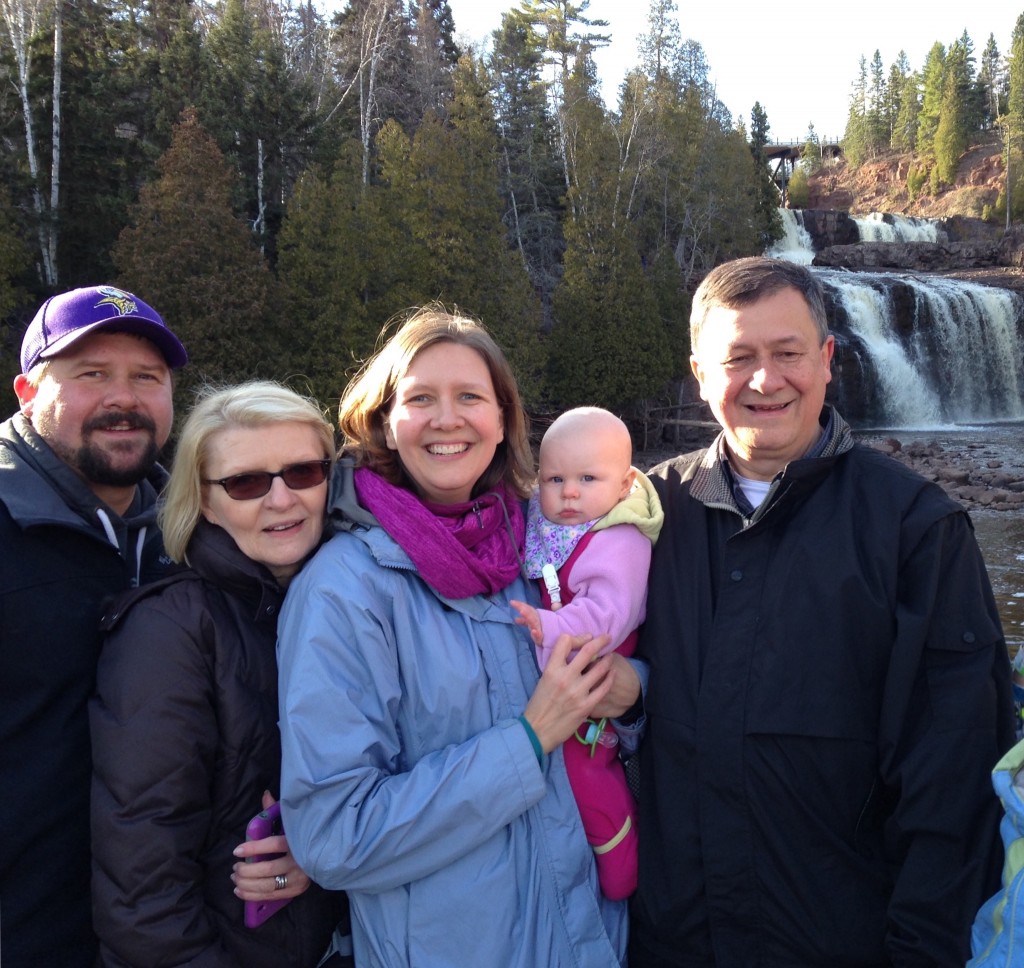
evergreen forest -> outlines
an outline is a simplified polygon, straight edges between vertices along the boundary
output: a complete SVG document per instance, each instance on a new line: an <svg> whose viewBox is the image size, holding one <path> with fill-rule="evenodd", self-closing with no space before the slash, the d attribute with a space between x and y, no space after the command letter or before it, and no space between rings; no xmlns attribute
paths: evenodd
<svg viewBox="0 0 1024 968"><path fill-rule="evenodd" d="M530 411L543 414L586 403L601 404L635 420L676 401L687 365L689 296L704 273L726 259L759 252L780 234L779 197L764 157L771 125L759 103L752 106L748 128L718 101L702 46L681 34L675 0L647 0L645 32L613 106L601 97L592 53L610 40L583 0L513 0L486 50L460 49L448 0L350 0L335 14L299 0L0 0L0 374L7 414L16 408L10 386L25 325L44 297L76 286L111 283L130 289L159 309L193 357L177 387L182 410L197 383L279 378L331 407L388 320L412 307L436 300L482 320L509 353ZM1005 130L1008 145L1024 131L1024 14L1007 58L986 48L979 69L969 37L935 47L918 75L903 55L889 73L861 64L844 145L850 158L863 158L909 137L929 178L945 178L947 155L978 129Z"/></svg>
<svg viewBox="0 0 1024 968"><path fill-rule="evenodd" d="M910 197L923 193L936 194L953 183L962 154L981 137L994 136L1000 139L1010 173L1021 169L1024 132L1024 12L1017 19L1011 37L1011 50L1001 54L992 33L980 53L966 31L947 45L937 41L929 49L920 70L914 70L904 49L886 71L878 48L869 62L862 55L852 87L848 118L842 145L847 162L855 166L889 151L911 152L915 160L906 177ZM981 213L982 217L1016 221L1024 218L1024 179L1014 179L1013 186L1001 194L994 209ZM803 156L813 165L818 152L812 125Z"/></svg>

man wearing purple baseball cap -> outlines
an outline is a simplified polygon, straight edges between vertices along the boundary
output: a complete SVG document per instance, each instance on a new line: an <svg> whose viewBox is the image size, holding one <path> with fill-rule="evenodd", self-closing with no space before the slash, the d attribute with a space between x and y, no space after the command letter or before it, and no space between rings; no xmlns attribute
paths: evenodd
<svg viewBox="0 0 1024 968"><path fill-rule="evenodd" d="M121 590L160 578L168 564L156 524L156 501L167 475L156 461L172 425L172 371L188 362L186 351L155 310L133 294L112 286L81 288L47 299L28 326L21 349L22 372L13 382L21 411L0 425L0 705L0 957L5 968L92 968L98 950L91 926L89 800L91 764L87 701L93 689L100 644L99 622L105 603Z"/></svg>

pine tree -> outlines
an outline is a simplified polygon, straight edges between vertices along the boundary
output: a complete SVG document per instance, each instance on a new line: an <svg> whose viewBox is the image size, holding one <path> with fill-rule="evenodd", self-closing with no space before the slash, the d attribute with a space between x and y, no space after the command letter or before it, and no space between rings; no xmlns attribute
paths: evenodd
<svg viewBox="0 0 1024 968"><path fill-rule="evenodd" d="M114 18L126 32L137 31L139 40L134 56L138 62L135 69L141 79L143 91L147 92L145 113L139 121L140 135L146 143L151 162L169 147L175 127L185 107L202 105L205 93L215 84L213 70L198 22L198 12L188 0L166 0L152 5L150 17L139 18L129 9ZM130 9L135 0L118 0Z"/></svg>
<svg viewBox="0 0 1024 968"><path fill-rule="evenodd" d="M606 21L588 16L590 0L521 0L520 8L533 25L542 32L546 40L546 46L559 68L559 83L564 86L572 72L577 69L576 60L584 51L590 51L609 44L611 37L601 29L609 26Z"/></svg>
<svg viewBox="0 0 1024 968"><path fill-rule="evenodd" d="M967 147L971 113L970 96L973 80L971 73L971 55L969 41L962 38L950 46L946 61L946 69L940 120L936 129L934 144L937 178L943 183L950 184L954 181L960 157Z"/></svg>
<svg viewBox="0 0 1024 968"><path fill-rule="evenodd" d="M887 92L883 64L880 51L876 48L870 66L870 82L868 91L865 117L868 155L874 158L882 148L888 146L890 138L888 120L886 113L886 104Z"/></svg>
<svg viewBox="0 0 1024 968"><path fill-rule="evenodd" d="M809 203L809 180L807 172L801 163L796 166L789 180L787 187L787 195L788 207L794 209L806 208Z"/></svg>
<svg viewBox="0 0 1024 968"><path fill-rule="evenodd" d="M206 130L214 137L227 159L240 175L241 196L236 203L236 210L247 217L260 249L273 260L284 200L290 192L295 179L308 162L314 120L311 110L311 94L288 65L287 54L265 16L258 17L255 9L243 0L220 0L219 17L207 35L206 49L216 83L207 90L198 112Z"/></svg>
<svg viewBox="0 0 1024 968"><path fill-rule="evenodd" d="M770 174L764 149L768 143L768 135L770 128L766 113L758 101L754 103L751 113L750 149L754 159L757 175L755 213L760 240L760 249L765 249L782 236L781 218L778 212L780 198Z"/></svg>
<svg viewBox="0 0 1024 968"><path fill-rule="evenodd" d="M588 403L620 410L663 391L674 364L665 349L673 344L650 283L642 269L634 223L627 215L638 168L624 131L611 123L589 77L579 64L567 90L572 138L567 147L573 162L565 228L566 246L563 277L553 300L556 322L550 338L551 401L558 409ZM620 119L628 131L635 131L635 114L626 114Z"/></svg>
<svg viewBox="0 0 1024 968"><path fill-rule="evenodd" d="M0 20L9 43L15 71L9 79L19 93L25 161L28 172L28 185L34 216L34 225L38 246L37 253L44 283L48 288L58 286L57 258L59 223L55 196L59 196L59 166L46 163L40 146L45 120L49 120L49 127L55 139L59 129L58 99L60 95L60 84L53 84L49 117L34 94L37 71L33 70L36 37L53 23L60 24L61 3L48 3L43 0L1 0L0 5ZM60 33L54 32L54 66L60 62L58 54Z"/></svg>
<svg viewBox="0 0 1024 968"><path fill-rule="evenodd" d="M390 241L380 249L376 272L389 282L376 303L395 311L437 299L481 318L507 351L514 366L527 377L524 393L529 398L535 389L533 376L538 372L537 337L540 325L539 306L520 257L508 246L498 179L498 144L483 66L467 54L461 59L455 73L454 99L447 109L448 121L429 113L411 139L393 122L386 123L377 139L381 180L371 188L368 198L377 206L373 233Z"/></svg>
<svg viewBox="0 0 1024 968"><path fill-rule="evenodd" d="M964 106L964 120L968 141L970 134L983 128L984 110L984 97L979 83L974 52L974 43L965 29L954 46L960 49L955 73L959 91L958 95Z"/></svg>
<svg viewBox="0 0 1024 968"><path fill-rule="evenodd" d="M868 100L867 72L866 59L861 55L858 64L858 75L853 84L847 122L842 142L843 152L850 165L856 167L869 157L871 146L870 133L867 120Z"/></svg>
<svg viewBox="0 0 1024 968"><path fill-rule="evenodd" d="M924 155L933 155L935 135L941 117L946 75L946 51L943 44L936 42L930 50L926 60L922 75L923 94L918 120L918 127L915 147L918 153Z"/></svg>
<svg viewBox="0 0 1024 968"><path fill-rule="evenodd" d="M809 123L802 150L800 163L806 173L813 173L821 167L822 159L820 141L814 127L813 123ZM802 207L793 204L791 199L791 207ZM788 190L792 193L792 183Z"/></svg>
<svg viewBox="0 0 1024 968"><path fill-rule="evenodd" d="M903 100L905 86L911 83L912 75L908 58L905 52L901 49L896 60L890 67L889 76L887 83L882 115L884 121L886 142L890 147L899 149L898 140L898 129L901 105Z"/></svg>
<svg viewBox="0 0 1024 968"><path fill-rule="evenodd" d="M978 74L977 83L982 107L981 122L983 127L990 128L1005 110L1001 93L1002 60L995 39L994 34L990 34L982 58L981 67Z"/></svg>
<svg viewBox="0 0 1024 968"><path fill-rule="evenodd" d="M541 74L543 59L543 42L525 15L512 11L503 16L500 29L494 32L492 50L487 63L498 135L500 191L504 202L504 218L510 245L519 255L542 305L544 331L551 329L551 299L561 273L561 256L564 246L561 224L561 199L566 187L558 153L555 122L548 108L547 93Z"/></svg>
<svg viewBox="0 0 1024 968"><path fill-rule="evenodd" d="M590 403L621 411L663 391L672 373L671 338L661 319L653 292L642 271L628 225L597 235L589 230L588 220L575 219L566 226L567 245L564 276L555 296L556 325L550 337L551 404L556 410Z"/></svg>
<svg viewBox="0 0 1024 968"><path fill-rule="evenodd" d="M1019 147L1020 139L1024 138L1024 12L1017 19L1011 37L1007 102L1007 113L1001 127L1005 141L1007 162L1006 175L1007 186L1002 194L1005 204L1007 228L1013 220L1024 216L1024 180L1020 176L1024 156Z"/></svg>
<svg viewBox="0 0 1024 968"><path fill-rule="evenodd" d="M413 0L410 12L412 32L409 57L410 91L415 101L410 107L411 116L422 117L429 111L442 115L452 95L453 74L460 52L453 39L454 23L448 0Z"/></svg>
<svg viewBox="0 0 1024 968"><path fill-rule="evenodd" d="M639 38L640 67L651 81L656 84L668 78L679 80L680 58L682 47L678 10L675 0L651 0L648 15L648 32Z"/></svg>
<svg viewBox="0 0 1024 968"><path fill-rule="evenodd" d="M65 95L62 116L63 135L59 270L63 284L70 287L84 285L114 276L111 250L128 217L129 206L137 200L139 184L153 176L158 141L166 145L170 130L157 134L157 122L152 109L148 58L152 40L149 17L132 28L121 15L112 16L109 5L83 0L65 8L64 29L66 42L62 78Z"/></svg>
<svg viewBox="0 0 1024 968"><path fill-rule="evenodd" d="M421 116L410 117L406 106L418 103L409 85L409 38L413 28L401 0L350 0L348 5L337 18L336 51L336 69L344 84L355 92L351 100L363 150L362 170L364 187L369 187L374 160L373 147L376 136L389 119L412 131Z"/></svg>
<svg viewBox="0 0 1024 968"><path fill-rule="evenodd" d="M1024 12L1018 18L1011 36L1011 46L1009 58L1009 80L1007 106L1007 111L1012 129L1017 134L1024 132Z"/></svg>
<svg viewBox="0 0 1024 968"><path fill-rule="evenodd" d="M280 316L291 321L283 348L282 371L323 403L337 402L357 362L370 355L380 324L386 317L367 291L367 280L374 271L375 239L367 219L373 205L364 196L361 179L361 146L352 138L341 150L332 174L315 167L305 171L290 199L279 239Z"/></svg>
<svg viewBox="0 0 1024 968"><path fill-rule="evenodd" d="M907 75L900 91L899 105L893 137L893 147L900 151L908 152L914 150L917 140L918 121L920 108L920 78L915 72Z"/></svg>
<svg viewBox="0 0 1024 968"><path fill-rule="evenodd" d="M9 415L17 410L18 404L12 389L13 379L21 371L19 350L25 321L16 317L15 310L27 301L25 289L30 277L32 251L18 222L18 215L8 200L7 192L0 192L0 404Z"/></svg>
<svg viewBox="0 0 1024 968"><path fill-rule="evenodd" d="M541 370L539 338L540 304L519 254L509 247L507 233L502 217L504 208L499 188L499 146L493 106L489 96L487 71L482 61L465 54L457 65L454 77L454 98L449 110L452 138L446 139L455 156L448 174L459 182L461 196L450 216L467 248L463 255L456 246L448 248L444 257L450 259L451 294L444 297L471 308L488 326L493 335L505 349L514 368L525 383L523 390L526 401L537 400ZM439 265L443 259L439 254L435 261Z"/></svg>
<svg viewBox="0 0 1024 968"><path fill-rule="evenodd" d="M269 320L271 278L245 224L234 217L230 203L236 179L215 143L200 127L195 110L187 108L173 133L171 146L158 162L160 178L143 188L129 224L120 235L113 252L121 284L156 305L188 349L191 359L176 390L182 400L186 388L204 381L235 382L258 375L278 376L275 364L278 336Z"/></svg>

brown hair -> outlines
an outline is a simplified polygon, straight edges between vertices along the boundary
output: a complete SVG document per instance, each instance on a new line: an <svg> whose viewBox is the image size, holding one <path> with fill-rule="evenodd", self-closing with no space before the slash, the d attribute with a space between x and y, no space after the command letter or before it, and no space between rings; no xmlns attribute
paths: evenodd
<svg viewBox="0 0 1024 968"><path fill-rule="evenodd" d="M804 297L818 331L820 344L824 343L829 334L829 330L822 287L807 267L794 263L762 257L750 257L733 260L719 265L706 276L694 294L690 319L690 338L691 352L696 353L701 331L710 311L719 306L731 309L745 307L788 288L795 289Z"/></svg>
<svg viewBox="0 0 1024 968"><path fill-rule="evenodd" d="M396 452L388 448L385 437L385 421L392 404L397 384L405 375L417 354L432 345L450 343L468 347L476 351L486 363L503 419L504 438L499 444L490 465L472 489L475 496L492 489L502 481L521 497L528 496L533 475L533 460L528 438L529 420L522 406L514 375L502 351L481 324L467 317L448 312L443 306L430 305L413 311L379 349L364 363L343 394L339 408L339 427L344 437L343 450L356 459L356 465L369 467L391 483L415 490ZM390 322L381 333L382 341L390 328Z"/></svg>

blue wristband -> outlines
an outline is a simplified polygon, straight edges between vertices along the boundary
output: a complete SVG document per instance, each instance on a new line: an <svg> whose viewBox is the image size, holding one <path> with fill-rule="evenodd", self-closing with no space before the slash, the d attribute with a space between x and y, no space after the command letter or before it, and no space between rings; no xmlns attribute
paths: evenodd
<svg viewBox="0 0 1024 968"><path fill-rule="evenodd" d="M524 728L532 746L539 764L543 764L543 749L539 740L534 730L528 720L522 714L518 718Z"/></svg>

